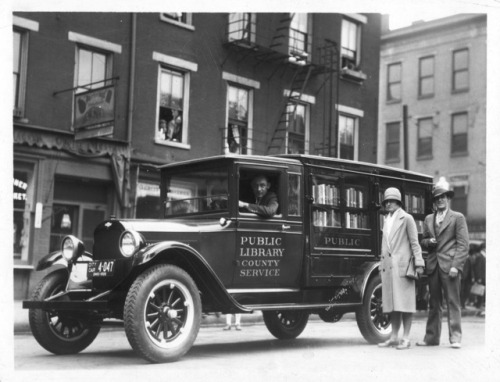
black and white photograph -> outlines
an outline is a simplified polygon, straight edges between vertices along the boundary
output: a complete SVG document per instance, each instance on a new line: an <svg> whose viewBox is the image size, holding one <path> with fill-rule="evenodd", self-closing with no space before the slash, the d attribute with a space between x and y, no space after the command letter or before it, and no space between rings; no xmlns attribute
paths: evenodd
<svg viewBox="0 0 500 382"><path fill-rule="evenodd" d="M436 381L496 381L500 370L499 304L500 238L495 229L500 223L498 188L500 98L500 0L395 1L310 1L198 2L75 2L22 0L0 5L2 82L9 87L2 108L2 200L1 238L13 252L2 257L0 382L174 379L189 381Z"/></svg>

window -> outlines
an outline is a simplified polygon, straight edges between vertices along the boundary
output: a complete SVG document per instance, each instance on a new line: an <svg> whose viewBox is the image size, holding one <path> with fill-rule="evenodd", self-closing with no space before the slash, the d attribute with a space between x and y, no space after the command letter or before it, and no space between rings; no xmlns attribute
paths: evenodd
<svg viewBox="0 0 500 382"><path fill-rule="evenodd" d="M217 211L227 211L228 207L228 172L224 167L219 169L197 170L189 170L179 174L174 174L167 178L167 191L165 205L165 215L168 216L174 215L201 214Z"/></svg>
<svg viewBox="0 0 500 382"><path fill-rule="evenodd" d="M467 153L468 147L468 113L457 113L452 115L452 132L451 153Z"/></svg>
<svg viewBox="0 0 500 382"><path fill-rule="evenodd" d="M294 104L290 103L287 106L287 125L288 139L287 152L291 154L302 154L307 153L306 142L306 132L308 128L307 124L308 110L308 105L298 103Z"/></svg>
<svg viewBox="0 0 500 382"><path fill-rule="evenodd" d="M160 20L164 21L165 22L183 27L189 29L194 29L192 26L192 13L172 12L170 13L160 13Z"/></svg>
<svg viewBox="0 0 500 382"><path fill-rule="evenodd" d="M186 136L183 126L184 120L184 87L185 89L184 73L166 68L161 68L159 92L160 92L159 111L159 124L157 132L157 141L162 142L185 142Z"/></svg>
<svg viewBox="0 0 500 382"><path fill-rule="evenodd" d="M467 216L467 187L465 186L453 186L454 196L451 203L452 205L452 209L456 211L460 212L466 216Z"/></svg>
<svg viewBox="0 0 500 382"><path fill-rule="evenodd" d="M302 208L301 183L301 174L288 174L288 216L302 216Z"/></svg>
<svg viewBox="0 0 500 382"><path fill-rule="evenodd" d="M34 183L34 169L32 165L16 163L13 176L13 244L13 256L15 260L28 261L31 226L31 213L33 209L35 184Z"/></svg>
<svg viewBox="0 0 500 382"><path fill-rule="evenodd" d="M290 27L290 31L289 50L291 55L307 56L308 50L308 13L295 13L293 16Z"/></svg>
<svg viewBox="0 0 500 382"><path fill-rule="evenodd" d="M355 139L357 118L343 115L339 115L339 147L340 153L339 157L343 159L355 159Z"/></svg>
<svg viewBox="0 0 500 382"><path fill-rule="evenodd" d="M25 57L27 53L26 47L27 33L16 30L14 30L13 49L13 57L14 61L13 70L14 107L14 116L19 117L23 115L25 86L25 71L26 59Z"/></svg>
<svg viewBox="0 0 500 382"><path fill-rule="evenodd" d="M13 113L14 117L24 117L25 109L25 102L28 55L28 41L30 32L38 32L39 28L39 23L34 21L17 16L13 16L13 24L14 26L13 33Z"/></svg>
<svg viewBox="0 0 500 382"><path fill-rule="evenodd" d="M228 117L227 139L227 143L230 153L248 154L249 152L248 148L249 118L249 90L245 88L228 85L227 105Z"/></svg>
<svg viewBox="0 0 500 382"><path fill-rule="evenodd" d="M434 95L434 59L433 55L428 57L420 58L419 63L419 97L429 97Z"/></svg>
<svg viewBox="0 0 500 382"><path fill-rule="evenodd" d="M160 188L157 182L149 182L141 181L137 183L136 206L136 218L160 218L160 209L161 205L160 200Z"/></svg>
<svg viewBox="0 0 500 382"><path fill-rule="evenodd" d="M453 52L453 67L452 90L455 92L464 91L468 90L469 86L469 49L461 49Z"/></svg>
<svg viewBox="0 0 500 382"><path fill-rule="evenodd" d="M86 47L78 46L77 51L77 62L76 77L77 75L76 93L80 93L91 89L95 89L103 87L111 83L111 81L105 81L112 77L112 55L106 52L91 49Z"/></svg>
<svg viewBox="0 0 500 382"><path fill-rule="evenodd" d="M341 67L356 70L359 63L359 52L360 30L360 25L353 21L344 19L342 20L341 51Z"/></svg>
<svg viewBox="0 0 500 382"><path fill-rule="evenodd" d="M312 194L313 198L312 211L312 224L316 227L326 227L354 229L366 229L370 228L370 223L367 211L368 207L368 189L367 184L355 176L349 175L343 177L337 176L313 176L312 181Z"/></svg>
<svg viewBox="0 0 500 382"><path fill-rule="evenodd" d="M393 123L386 123L386 161L400 161L400 122L395 122Z"/></svg>
<svg viewBox="0 0 500 382"><path fill-rule="evenodd" d="M431 157L433 153L432 148L432 143L433 143L432 139L433 119L431 118L424 118L418 120L418 132L417 157Z"/></svg>
<svg viewBox="0 0 500 382"><path fill-rule="evenodd" d="M396 63L388 65L387 70L387 101L400 101L402 96L401 91L402 90L401 85L401 71L402 67L401 63Z"/></svg>
<svg viewBox="0 0 500 382"><path fill-rule="evenodd" d="M236 41L243 42L248 44L255 43L255 14L251 13L229 13L228 36L228 41Z"/></svg>

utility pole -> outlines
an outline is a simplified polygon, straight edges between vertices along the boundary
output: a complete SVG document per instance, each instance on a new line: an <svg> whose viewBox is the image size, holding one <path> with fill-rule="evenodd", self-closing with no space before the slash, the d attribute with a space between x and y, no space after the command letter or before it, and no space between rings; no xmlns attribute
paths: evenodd
<svg viewBox="0 0 500 382"><path fill-rule="evenodd" d="M403 142L404 164L404 168L405 170L409 170L408 149L408 109L407 105L403 105Z"/></svg>

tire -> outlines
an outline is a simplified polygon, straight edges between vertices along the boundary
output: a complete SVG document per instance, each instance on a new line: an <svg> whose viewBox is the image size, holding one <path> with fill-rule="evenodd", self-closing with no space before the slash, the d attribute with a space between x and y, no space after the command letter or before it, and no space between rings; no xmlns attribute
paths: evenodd
<svg viewBox="0 0 500 382"><path fill-rule="evenodd" d="M264 322L267 328L272 335L277 338L283 340L293 339L299 336L305 328L307 324L309 316L308 312L301 310L284 310L282 311L264 311L263 316Z"/></svg>
<svg viewBox="0 0 500 382"><path fill-rule="evenodd" d="M356 310L356 318L358 327L365 340L373 344L381 343L389 339L391 330L390 315L382 313L382 289L381 276L377 275L369 281L364 294L363 303L361 307Z"/></svg>
<svg viewBox="0 0 500 382"><path fill-rule="evenodd" d="M201 301L198 289L191 277L184 270L172 265L157 265L145 271L133 283L126 297L124 311L124 319L125 331L129 342L135 352L145 359L153 363L173 362L182 357L192 346L197 336L201 321Z"/></svg>
<svg viewBox="0 0 500 382"><path fill-rule="evenodd" d="M44 311L40 309L29 309L29 322L31 330L35 338L40 345L47 350L57 355L77 354L89 346L97 336L100 330L100 326L99 321L93 321L77 318L75 313L63 311ZM41 301L64 290L66 286L68 278L68 274L66 269L61 269L47 275L38 285L32 295L32 300L37 301Z"/></svg>
<svg viewBox="0 0 500 382"><path fill-rule="evenodd" d="M321 311L318 314L321 320L328 323L333 323L337 322L343 317L343 313L336 312L332 309L327 310L325 309Z"/></svg>

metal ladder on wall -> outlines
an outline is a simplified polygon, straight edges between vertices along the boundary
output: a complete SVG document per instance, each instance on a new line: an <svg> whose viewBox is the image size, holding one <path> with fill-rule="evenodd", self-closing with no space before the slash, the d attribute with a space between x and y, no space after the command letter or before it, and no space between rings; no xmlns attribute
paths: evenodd
<svg viewBox="0 0 500 382"><path fill-rule="evenodd" d="M290 88L290 92L287 97L284 97L280 107L281 113L277 124L267 149L267 154L270 155L286 152L287 147L288 129L289 123L295 119L298 103L301 99L310 78L313 69L312 65L307 65L299 66L298 64L291 81ZM293 105L291 110L288 105Z"/></svg>

